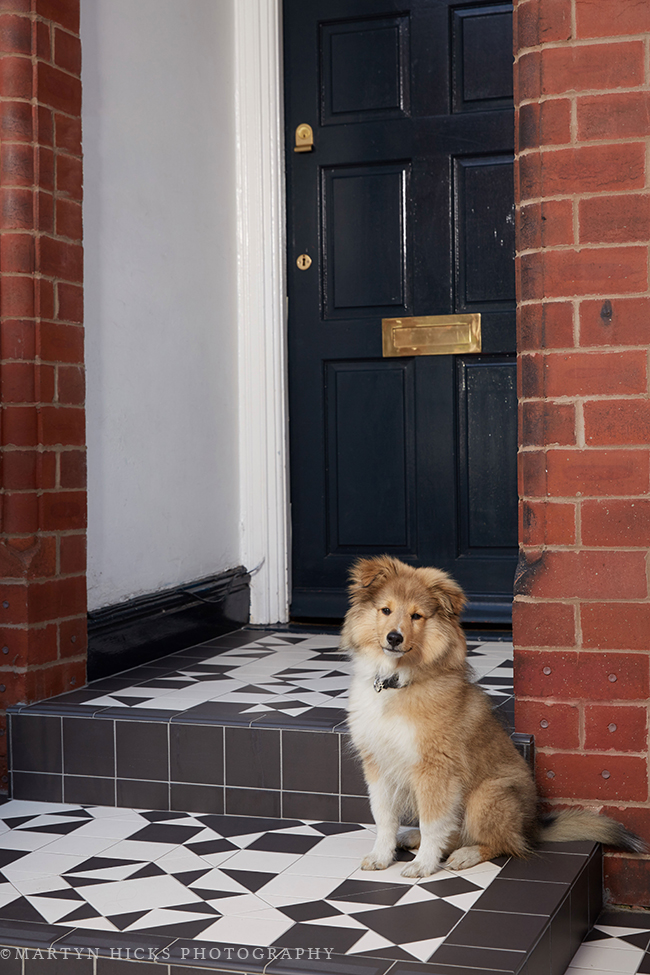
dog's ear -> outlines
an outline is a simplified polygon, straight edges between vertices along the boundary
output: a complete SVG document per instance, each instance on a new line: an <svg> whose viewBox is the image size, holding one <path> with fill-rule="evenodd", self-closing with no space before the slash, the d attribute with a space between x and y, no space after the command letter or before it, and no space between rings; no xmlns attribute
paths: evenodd
<svg viewBox="0 0 650 975"><path fill-rule="evenodd" d="M449 618L459 617L467 600L461 587L448 575L440 570L434 569L421 569L425 573L427 587L430 593L439 605L442 612Z"/></svg>
<svg viewBox="0 0 650 975"><path fill-rule="evenodd" d="M400 563L395 559L389 556L378 556L372 558L360 559L351 566L350 573L350 583L348 590L352 602L363 602L372 598L380 585L391 575L395 574Z"/></svg>

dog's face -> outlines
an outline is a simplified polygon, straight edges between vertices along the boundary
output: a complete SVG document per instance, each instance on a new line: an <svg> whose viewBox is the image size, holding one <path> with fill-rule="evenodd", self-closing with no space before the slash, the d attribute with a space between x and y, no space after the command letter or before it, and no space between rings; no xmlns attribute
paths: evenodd
<svg viewBox="0 0 650 975"><path fill-rule="evenodd" d="M446 629L456 624L465 601L462 590L445 572L431 568L414 568L389 556L360 560L352 568L349 588L351 603L344 625L343 640L352 648L378 657L391 658L399 665L418 666L434 657Z"/></svg>

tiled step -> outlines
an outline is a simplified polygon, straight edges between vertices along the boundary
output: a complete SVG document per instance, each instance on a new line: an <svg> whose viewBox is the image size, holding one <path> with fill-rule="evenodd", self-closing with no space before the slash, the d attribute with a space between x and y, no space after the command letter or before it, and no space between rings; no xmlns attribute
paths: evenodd
<svg viewBox="0 0 650 975"><path fill-rule="evenodd" d="M20 799L271 817L306 817L339 822L370 821L364 782L351 751L344 718L350 665L337 648L337 634L244 629L38 704L9 708L11 796ZM506 642L469 642L469 657L480 683L492 697L506 724L512 715L512 646Z"/></svg>
<svg viewBox="0 0 650 975"><path fill-rule="evenodd" d="M550 844L529 862L501 858L455 874L444 870L418 881L402 878L400 862L381 872L361 872L358 862L373 843L373 826L298 818L280 820L13 800L0 807L0 947L1 975L34 975L51 970L55 975L68 963L80 975L197 975L213 971L282 975L464 975L470 974L562 975L600 909L602 866L600 847L592 843Z"/></svg>

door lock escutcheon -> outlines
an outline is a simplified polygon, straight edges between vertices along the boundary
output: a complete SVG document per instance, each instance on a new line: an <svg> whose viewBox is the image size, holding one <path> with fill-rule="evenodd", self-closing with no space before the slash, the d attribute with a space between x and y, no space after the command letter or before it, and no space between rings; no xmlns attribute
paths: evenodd
<svg viewBox="0 0 650 975"><path fill-rule="evenodd" d="M311 257L307 254L301 254L297 259L296 263L300 270L307 270L311 266L312 262Z"/></svg>
<svg viewBox="0 0 650 975"><path fill-rule="evenodd" d="M314 146L314 139L312 127L307 123L300 123L297 127L295 133L295 143L294 152L309 152L313 150Z"/></svg>

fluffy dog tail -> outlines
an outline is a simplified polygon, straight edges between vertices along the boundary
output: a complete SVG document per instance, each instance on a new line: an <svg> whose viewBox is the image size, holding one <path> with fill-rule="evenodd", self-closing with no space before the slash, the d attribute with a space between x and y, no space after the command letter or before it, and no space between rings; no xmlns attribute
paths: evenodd
<svg viewBox="0 0 650 975"><path fill-rule="evenodd" d="M643 853L647 851L647 846L641 838L621 824L605 816L581 809L569 809L542 815L539 820L538 841L562 842L580 840L592 840L626 851L636 853Z"/></svg>

